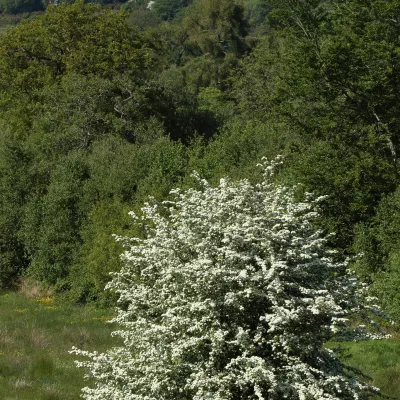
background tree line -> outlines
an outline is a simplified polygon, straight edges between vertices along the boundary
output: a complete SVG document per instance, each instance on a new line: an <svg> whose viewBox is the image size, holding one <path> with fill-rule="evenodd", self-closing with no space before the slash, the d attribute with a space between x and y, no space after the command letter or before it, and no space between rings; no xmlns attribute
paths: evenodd
<svg viewBox="0 0 400 400"><path fill-rule="evenodd" d="M147 0L109 6L79 3L47 5L44 14L23 20L0 37L0 208L0 279L2 287L14 285L22 275L51 287L71 301L105 303L113 301L102 292L110 272L120 269L120 245L113 240L112 234L137 236L127 211L137 209L149 194L161 200L167 198L170 188L194 185L190 174L194 169L212 182L225 175L256 181L260 173L256 166L263 155L270 158L282 153L287 160L277 179L284 183L303 183L304 190L327 196L322 206L321 228L337 234L330 244L340 249L343 257L361 254L352 265L369 284L392 315L398 318L400 308L398 290L400 254L398 172L399 130L400 8L400 1L326 1L202 0L156 0L149 8Z"/></svg>

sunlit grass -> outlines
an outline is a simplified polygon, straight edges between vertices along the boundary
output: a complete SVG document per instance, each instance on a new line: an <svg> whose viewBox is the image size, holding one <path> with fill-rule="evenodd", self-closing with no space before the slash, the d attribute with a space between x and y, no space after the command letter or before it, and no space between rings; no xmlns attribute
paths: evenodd
<svg viewBox="0 0 400 400"><path fill-rule="evenodd" d="M44 297L36 299L29 299L20 293L0 293L0 400L74 400L79 398L80 390L86 383L83 378L84 371L77 369L74 364L75 357L67 353L74 346L88 350L101 350L109 347L114 343L109 333L116 328L105 322L111 318L111 312L81 307L64 306L56 303L51 297Z"/></svg>
<svg viewBox="0 0 400 400"><path fill-rule="evenodd" d="M360 370L369 378L364 378L368 383L376 387L380 388L382 393L387 396L400 399L400 341L395 336L391 339L355 342L348 342L337 344L330 343L328 347L339 347L345 350L343 356L347 364Z"/></svg>

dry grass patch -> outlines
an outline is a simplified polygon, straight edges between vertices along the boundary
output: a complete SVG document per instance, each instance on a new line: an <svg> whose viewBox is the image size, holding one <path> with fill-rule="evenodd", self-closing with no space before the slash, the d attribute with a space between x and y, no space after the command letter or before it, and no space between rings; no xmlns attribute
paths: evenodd
<svg viewBox="0 0 400 400"><path fill-rule="evenodd" d="M16 342L16 337L15 339L16 333L15 331L12 331L6 327L2 327L1 329L0 327L0 348L2 349L6 347L10 347L12 345Z"/></svg>
<svg viewBox="0 0 400 400"><path fill-rule="evenodd" d="M19 292L29 299L52 298L53 294L53 290L50 288L46 288L42 286L37 282L32 281L28 279L25 278L21 280L18 288L18 292Z"/></svg>
<svg viewBox="0 0 400 400"><path fill-rule="evenodd" d="M32 344L32 346L36 348L45 349L49 347L51 341L47 330L40 328L32 328L30 333L30 337Z"/></svg>

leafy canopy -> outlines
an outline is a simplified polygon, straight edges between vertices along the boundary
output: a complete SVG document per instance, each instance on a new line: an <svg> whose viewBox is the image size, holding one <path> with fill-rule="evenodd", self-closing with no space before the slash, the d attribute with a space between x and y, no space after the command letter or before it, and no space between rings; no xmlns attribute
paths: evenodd
<svg viewBox="0 0 400 400"><path fill-rule="evenodd" d="M0 88L9 91L13 89L30 92L53 82L68 73L93 74L104 77L111 77L129 71L133 74L138 74L150 61L150 50L133 27L129 27L126 14L113 12L92 4L85 4L81 1L71 5L49 6L46 13L32 20L24 20L15 28L7 32L0 40Z"/></svg>

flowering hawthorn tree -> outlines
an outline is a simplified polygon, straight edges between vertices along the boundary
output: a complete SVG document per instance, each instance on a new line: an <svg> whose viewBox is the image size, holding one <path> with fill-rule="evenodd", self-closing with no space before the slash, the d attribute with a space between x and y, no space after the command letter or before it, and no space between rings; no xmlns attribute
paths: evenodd
<svg viewBox="0 0 400 400"><path fill-rule="evenodd" d="M313 228L311 221L316 217L318 199L299 202L294 201L294 190L271 183L274 165L265 163L265 180L255 186L245 180L235 183L223 179L216 188L201 180L202 190L174 191L175 202L145 204L142 218L148 237L128 241L128 249L124 255L125 265L108 286L119 294L118 316L114 319L122 329L113 333L122 339L122 345L103 353L90 353L76 349L72 353L88 356L91 361L77 362L78 366L88 368L88 377L94 378L94 388L83 388L83 397L88 400L283 400L363 399L379 390L364 383L329 350L322 345L333 338L361 339L370 337L362 328L351 328L346 325L347 317L366 308L357 300L363 290L352 276L346 273L346 264L334 261L334 252L326 248L326 238Z"/></svg>

